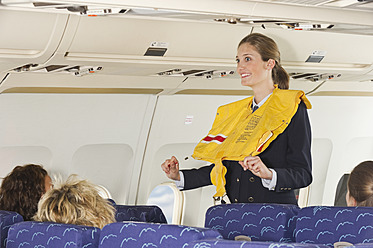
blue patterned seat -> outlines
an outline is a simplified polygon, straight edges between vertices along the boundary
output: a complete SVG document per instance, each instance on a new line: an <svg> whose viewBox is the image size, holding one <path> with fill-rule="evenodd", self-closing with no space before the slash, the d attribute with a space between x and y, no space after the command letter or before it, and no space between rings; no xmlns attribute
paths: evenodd
<svg viewBox="0 0 373 248"><path fill-rule="evenodd" d="M68 224L62 224L50 222L40 222L28 221L26 222L22 222L15 224L9 228L7 244L7 248L36 248L34 247L43 248L51 247L62 248L81 248L85 247L90 248L97 248L99 243L100 229L93 227L83 226Z"/></svg>
<svg viewBox="0 0 373 248"><path fill-rule="evenodd" d="M205 240L193 241L188 244L187 248L329 248L328 246L322 245L303 244L297 243L284 243L274 242L252 241L251 242L245 241L239 241L220 239L220 240L217 239L213 240Z"/></svg>
<svg viewBox="0 0 373 248"><path fill-rule="evenodd" d="M348 247L349 248L371 248L373 247L373 243L358 243L360 244L356 244L352 246Z"/></svg>
<svg viewBox="0 0 373 248"><path fill-rule="evenodd" d="M153 247L163 247L182 248L188 242L195 240L220 238L222 236L215 230L203 228L198 228L166 224L147 223L139 222L118 222L107 225L102 229L99 247L102 248L111 248L128 247L132 248Z"/></svg>
<svg viewBox="0 0 373 248"><path fill-rule="evenodd" d="M353 244L360 243L373 243L373 208L367 207L336 207L318 206L316 207L308 207L300 209L298 216L295 233L296 242L306 243L325 244L331 246L336 242L348 242Z"/></svg>
<svg viewBox="0 0 373 248"><path fill-rule="evenodd" d="M219 231L225 239L233 240L237 235L245 235L250 237L252 241L263 241L286 242L294 242L293 232L295 228L296 220L296 216L300 208L294 205L276 204L271 204L242 203L238 204L233 204L219 205L211 207L206 211L205 226Z"/></svg>
<svg viewBox="0 0 373 248"><path fill-rule="evenodd" d="M1 248L5 247L8 234L8 229L9 231L10 226L16 223L21 222L23 221L23 217L19 214L15 212L9 211L0 210L0 238L1 242L0 246Z"/></svg>
<svg viewBox="0 0 373 248"><path fill-rule="evenodd" d="M167 223L167 221L161 209L157 206L151 206L143 205L145 206L136 205L138 206L122 205L113 205L116 209L116 222L127 221L152 222L153 223Z"/></svg>

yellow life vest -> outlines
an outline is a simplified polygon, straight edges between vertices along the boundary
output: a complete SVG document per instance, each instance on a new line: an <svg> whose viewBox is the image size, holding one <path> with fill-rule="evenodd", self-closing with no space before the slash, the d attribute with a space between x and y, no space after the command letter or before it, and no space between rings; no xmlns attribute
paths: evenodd
<svg viewBox="0 0 373 248"><path fill-rule="evenodd" d="M297 110L301 100L305 103L308 109L312 107L305 95L303 91L289 90L281 90L276 87L271 95L264 104L253 113L251 108L253 97L251 97L219 107L212 127L207 136L203 138L195 148L193 158L210 162L216 164L210 174L212 184L216 186L216 193L214 197L222 197L225 193L225 179L226 169L221 162L224 160L232 160L241 161L248 156L256 156L265 150L273 140L286 129Z"/></svg>

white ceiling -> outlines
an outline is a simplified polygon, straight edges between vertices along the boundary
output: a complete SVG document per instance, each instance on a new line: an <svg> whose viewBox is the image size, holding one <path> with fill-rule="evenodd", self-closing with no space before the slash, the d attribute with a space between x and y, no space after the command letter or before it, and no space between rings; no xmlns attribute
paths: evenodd
<svg viewBox="0 0 373 248"><path fill-rule="evenodd" d="M246 0L204 0L203 2L196 0L163 1L163 6L159 1L133 0L92 0L80 1L58 0L43 1L21 0L0 0L1 5L11 7L26 8L38 11L52 11L79 14L78 6L87 6L87 10L110 9L117 12L123 9L122 14L116 14L119 16L142 16L148 18L159 18L208 22L213 22L218 19L232 23L240 25L261 26L275 28L280 28L278 24L283 23L306 25L321 24L325 26L334 25L329 29L311 29L326 32L332 32L356 34L373 35L373 1L343 0L258 0L254 1Z"/></svg>

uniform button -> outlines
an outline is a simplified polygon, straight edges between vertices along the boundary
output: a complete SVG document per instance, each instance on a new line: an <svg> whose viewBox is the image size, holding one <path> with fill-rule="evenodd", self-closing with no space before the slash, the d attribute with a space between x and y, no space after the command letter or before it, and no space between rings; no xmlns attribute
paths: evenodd
<svg viewBox="0 0 373 248"><path fill-rule="evenodd" d="M255 181L254 177L250 177L249 180L250 182L254 182Z"/></svg>
<svg viewBox="0 0 373 248"><path fill-rule="evenodd" d="M254 200L254 198L253 197L249 197L248 200L249 202L253 202Z"/></svg>
<svg viewBox="0 0 373 248"><path fill-rule="evenodd" d="M237 198L236 200L235 198L235 202L238 202Z"/></svg>
<svg viewBox="0 0 373 248"><path fill-rule="evenodd" d="M238 183L240 181L238 177L237 180Z"/></svg>
<svg viewBox="0 0 373 248"><path fill-rule="evenodd" d="M284 188L280 188L280 190L284 190Z"/></svg>

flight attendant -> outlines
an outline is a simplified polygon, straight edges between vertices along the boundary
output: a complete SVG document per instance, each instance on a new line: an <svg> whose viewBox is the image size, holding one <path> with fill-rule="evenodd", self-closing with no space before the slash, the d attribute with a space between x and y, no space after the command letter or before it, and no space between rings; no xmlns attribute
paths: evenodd
<svg viewBox="0 0 373 248"><path fill-rule="evenodd" d="M179 170L179 161L173 156L160 166L169 179L175 180L178 187L184 190L192 189L212 184L216 186L215 200L219 200L227 196L232 203L241 202L298 204L293 190L308 186L312 181L311 146L311 130L307 110L311 105L302 91L289 90L289 76L281 65L279 50L276 43L270 38L262 34L252 33L241 40L238 46L236 59L237 65L237 73L241 76L241 85L250 87L254 91L254 96L219 107L212 128L207 136L203 138L194 150L193 158L211 162L212 164L198 169L184 170Z"/></svg>

